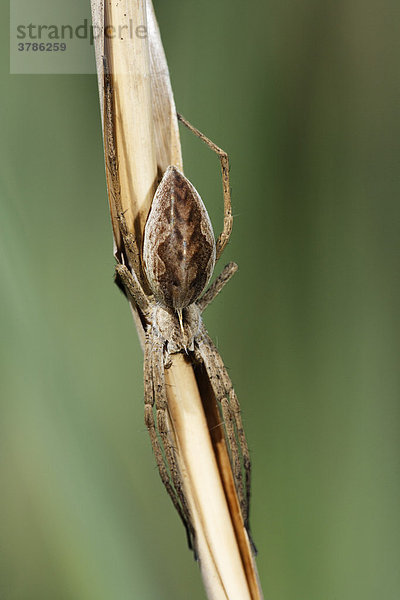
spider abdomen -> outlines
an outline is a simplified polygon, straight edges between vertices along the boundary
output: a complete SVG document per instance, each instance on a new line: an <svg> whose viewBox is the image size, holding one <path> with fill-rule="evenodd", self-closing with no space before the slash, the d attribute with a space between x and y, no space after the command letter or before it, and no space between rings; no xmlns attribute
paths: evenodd
<svg viewBox="0 0 400 600"><path fill-rule="evenodd" d="M145 227L143 254L146 275L153 293L162 304L175 310L187 307L199 297L211 277L215 262L215 241L211 223L206 209L198 192L185 176L175 166L170 166L166 171L156 191Z"/></svg>

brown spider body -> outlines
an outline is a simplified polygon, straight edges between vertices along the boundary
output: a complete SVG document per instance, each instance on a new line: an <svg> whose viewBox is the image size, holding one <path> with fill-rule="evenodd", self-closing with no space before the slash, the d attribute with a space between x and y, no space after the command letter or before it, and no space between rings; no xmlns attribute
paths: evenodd
<svg viewBox="0 0 400 600"><path fill-rule="evenodd" d="M232 470L244 522L248 529L250 489L250 458L241 418L239 403L223 361L202 323L201 314L238 269L236 263L229 263L205 292L216 262L229 240L232 227L232 219L229 184L229 167L227 154L186 121L178 114L179 119L212 149L219 157L221 165L224 197L224 226L216 242L208 214L200 196L193 186L175 166L168 167L155 194L145 228L143 250L143 266L152 294L148 295L142 286L139 275L141 259L135 237L126 224L121 202L117 154L116 150L112 82L105 67L105 129L106 159L110 177L111 195L115 204L120 231L123 242L123 262L117 264L116 271L128 295L142 314L146 334L144 364L145 423L148 429L161 478L187 530L190 542L195 542L195 534L176 459L176 449L170 439L168 420L168 404L164 372L171 364L170 355L181 352L186 353L192 361L203 365L216 399L219 405L232 465ZM242 465L245 475L243 482Z"/></svg>
<svg viewBox="0 0 400 600"><path fill-rule="evenodd" d="M220 407L232 460L232 466L244 522L247 528L250 486L250 463L247 445L240 416L239 404L226 368L202 321L201 314L237 270L236 263L229 263L205 293L204 290L213 272L217 250L224 232L215 243L212 227L207 211L197 191L178 169L170 165L166 171L155 194L145 228L143 251L144 270L152 292L149 297L145 294L134 272L130 272L125 265L117 265L116 269L127 291L142 311L147 323L144 363L145 397L145 420L151 439L161 477L187 529L189 542L193 544L195 536L175 455L175 450L170 441L167 414L167 399L164 370L172 365L171 355L182 352L188 355L192 361L203 364ZM246 478L243 484L241 459L245 470ZM130 245L130 238L125 236L127 250ZM158 434L162 443L161 449Z"/></svg>
<svg viewBox="0 0 400 600"><path fill-rule="evenodd" d="M198 192L186 177L175 166L169 166L162 179L154 196L151 209L145 226L143 251L144 269L151 289L157 302L152 311L151 320L154 335L162 340L165 366L170 366L169 355L183 351L194 351L195 338L200 332L201 319L200 310L194 303L202 293L212 274L215 263L215 241L211 223L206 209Z"/></svg>

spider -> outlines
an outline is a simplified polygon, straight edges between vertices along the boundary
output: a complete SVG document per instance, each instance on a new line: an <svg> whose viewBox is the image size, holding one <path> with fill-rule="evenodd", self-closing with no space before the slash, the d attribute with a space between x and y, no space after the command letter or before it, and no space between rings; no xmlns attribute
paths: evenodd
<svg viewBox="0 0 400 600"><path fill-rule="evenodd" d="M228 155L182 117L178 114L178 119L213 150L219 156L222 172L224 203L224 219L223 230L216 241L207 211L199 194L187 178L173 164L167 168L155 193L144 231L142 259L133 234L128 230L121 202L117 152L116 148L112 81L105 62L104 76L105 92L104 134L107 166L110 177L110 185L124 248L131 270L120 261L116 266L116 272L127 294L137 304L145 328L144 383L145 422L148 429L160 476L186 528L189 544L192 549L195 535L176 460L175 451L168 434L166 389L164 372L171 364L171 355L182 352L195 364L203 365L218 403L225 429L235 483L245 527L249 531L249 509L251 464L237 397L225 366L202 321L202 313L236 272L238 266L231 261L207 289L215 265L229 240L232 227ZM152 294L147 294L141 282L143 272Z"/></svg>

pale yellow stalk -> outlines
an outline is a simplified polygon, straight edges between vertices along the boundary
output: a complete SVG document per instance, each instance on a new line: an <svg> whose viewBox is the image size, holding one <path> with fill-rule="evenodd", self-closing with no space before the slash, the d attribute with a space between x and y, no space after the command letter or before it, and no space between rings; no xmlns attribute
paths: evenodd
<svg viewBox="0 0 400 600"><path fill-rule="evenodd" d="M128 224L140 242L159 174L171 163L182 169L182 160L175 106L170 83L168 69L151 0L105 0L107 21L114 29L116 36L109 39L104 50L104 41L100 35L96 42L96 60L98 69L100 97L102 107L102 55L106 50L112 72L115 90L116 132L120 171L122 203ZM215 402L205 381L200 396L198 384L191 366L181 354L172 356L173 364L165 373L166 378L171 431L177 451L177 457L196 532L197 548L202 575L208 598L213 599L246 600L262 598L248 539L241 519L224 438L218 440L210 435L203 402L209 419ZM103 0L92 0L93 23L98 27L103 21ZM115 215L115 207L110 204L116 252L120 250L120 236ZM132 307L139 336L143 342L143 329L136 307ZM132 23L136 33L132 37L128 33Z"/></svg>

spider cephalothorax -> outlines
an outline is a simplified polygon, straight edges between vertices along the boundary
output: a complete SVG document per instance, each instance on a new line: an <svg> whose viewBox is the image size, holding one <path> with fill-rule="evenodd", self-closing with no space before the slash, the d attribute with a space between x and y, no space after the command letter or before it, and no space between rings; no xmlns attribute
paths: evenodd
<svg viewBox="0 0 400 600"><path fill-rule="evenodd" d="M151 324L154 329L154 333L166 340L166 345L165 350L167 355L183 351L194 351L194 343L195 337L199 335L201 322L200 311L197 305L193 304L182 310L182 317L180 318L181 313L157 304L153 309L151 316Z"/></svg>

